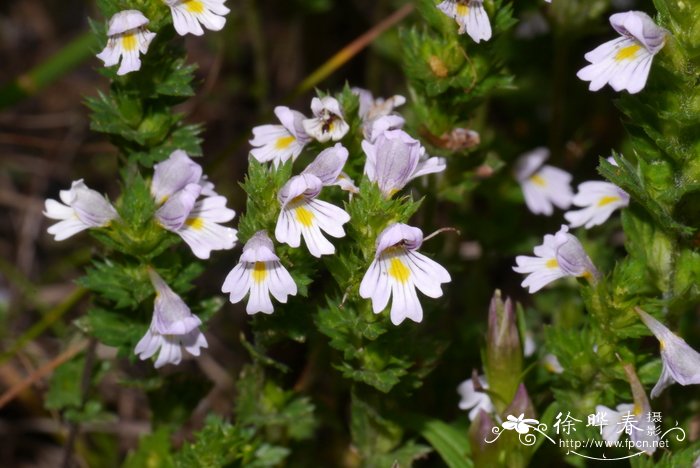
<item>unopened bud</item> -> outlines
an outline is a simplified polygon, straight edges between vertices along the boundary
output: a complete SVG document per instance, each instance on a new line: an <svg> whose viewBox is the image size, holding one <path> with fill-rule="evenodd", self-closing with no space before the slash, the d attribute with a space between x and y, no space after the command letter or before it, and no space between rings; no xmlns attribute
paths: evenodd
<svg viewBox="0 0 700 468"><path fill-rule="evenodd" d="M520 377L522 370L522 349L516 323L514 307L512 302L509 298L503 303L500 291L496 289L491 301L489 311L486 359L486 372L491 390L497 396L494 400L497 407L502 412L506 403L511 401L520 383Z"/></svg>

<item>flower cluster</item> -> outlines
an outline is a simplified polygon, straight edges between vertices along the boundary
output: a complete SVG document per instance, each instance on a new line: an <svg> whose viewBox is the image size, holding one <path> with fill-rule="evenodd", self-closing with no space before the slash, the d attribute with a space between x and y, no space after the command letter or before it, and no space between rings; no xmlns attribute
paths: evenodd
<svg viewBox="0 0 700 468"><path fill-rule="evenodd" d="M324 187L337 186L356 195L360 190L342 170L350 154L341 142L324 149L297 175L292 176L280 189L277 195L280 207L274 234L276 240L293 248L300 247L302 238L310 254L315 257L335 254L335 247L324 234L337 238L345 237L344 225L351 220L346 210L318 198ZM375 257L364 277L360 289L361 296L372 300L374 313L382 313L393 296L390 314L392 323L398 325L407 317L419 323L422 319L422 309L416 293L416 288L429 297L442 296L440 284L450 281L450 276L444 268L416 251L423 241L423 233L417 228L395 222L377 236ZM423 146L403 130L404 119L393 110L405 102L405 97L397 95L387 99L375 99L369 91L353 87L352 92L358 96L362 136L362 147L366 157L364 172L368 180L376 184L387 199L405 187L409 181L421 175L443 171L446 166L444 159L427 156ZM270 162L274 171L290 160L294 162L308 144L313 141L320 143L342 140L350 130L339 101L333 97L313 98L311 105L313 117L307 118L300 112L279 106L274 111L282 125L264 125L253 128L251 156L261 163ZM297 288L291 276L282 264L266 231L261 230L247 242L239 262L229 274L222 288L234 303L248 296L247 313L252 314L259 312L273 313L271 295L284 304L288 296L297 294Z"/></svg>
<svg viewBox="0 0 700 468"><path fill-rule="evenodd" d="M156 34L148 30L149 19L139 10L125 10L115 14L110 18L107 32L108 40L106 46L97 56L108 67L120 64L117 74L121 75L140 70L141 66L140 54L146 54ZM230 11L224 4L224 0L163 0L170 9L173 25L178 34L182 36L189 34L200 35L204 33L202 26L213 31L220 31L224 26L226 21L224 17Z"/></svg>
<svg viewBox="0 0 700 468"><path fill-rule="evenodd" d="M234 248L237 238L235 229L220 225L233 219L235 212L226 207L227 199L216 193L213 185L203 173L201 166L195 162L182 150L176 150L165 160L155 165L150 190L155 206L154 222L159 226L180 236L189 246L196 257L203 259L209 258L212 250L226 250ZM185 348L192 355L198 355L200 347L206 347L206 340L198 329L201 322L153 269L149 267L148 273L156 294L156 298L152 323L146 334L136 347L135 352L144 360L162 349L155 365L159 367L167 363L178 364L181 359L181 347ZM62 203L49 198L45 203L45 217L61 220L47 229L59 242L87 229L107 228L112 221L120 220L118 212L102 195L86 186L82 180L73 182L71 189L59 192Z"/></svg>
<svg viewBox="0 0 700 468"><path fill-rule="evenodd" d="M190 159L184 151L177 150L166 160L154 166L154 174L151 185L151 192L158 207L155 216L158 223L165 229L177 234L187 243L198 258L208 259L212 250L227 250L233 248L237 239L236 230L219 224L231 221L236 214L233 210L226 208L226 198L217 194L214 190L214 185L203 175L201 166Z"/></svg>
<svg viewBox="0 0 700 468"><path fill-rule="evenodd" d="M585 59L590 63L576 74L581 80L590 82L589 89L597 92L608 83L615 91L627 90L631 94L640 92L645 86L650 71L653 58L665 45L667 31L657 26L646 13L638 11L613 14L610 18L610 23L620 37L603 44L585 55ZM458 34L467 34L477 43L490 40L492 33L489 18L483 6L483 0L445 0L435 6L442 12L456 21L459 26ZM551 0L544 0L550 4Z"/></svg>

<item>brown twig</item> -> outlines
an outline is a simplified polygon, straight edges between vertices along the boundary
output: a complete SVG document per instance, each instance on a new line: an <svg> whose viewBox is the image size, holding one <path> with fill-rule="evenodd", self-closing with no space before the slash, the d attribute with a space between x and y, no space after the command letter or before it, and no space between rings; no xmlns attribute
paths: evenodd
<svg viewBox="0 0 700 468"><path fill-rule="evenodd" d="M66 362L85 349L88 343L86 339L74 345L43 366L38 369L22 381L15 385L0 396L0 409L2 408L29 387L44 377L52 373L57 367Z"/></svg>
<svg viewBox="0 0 700 468"><path fill-rule="evenodd" d="M407 3L402 7L344 47L301 82L291 94L292 98L298 96L311 89L341 66L347 62L370 44L381 34L404 19L407 15L413 11L414 7L413 3Z"/></svg>

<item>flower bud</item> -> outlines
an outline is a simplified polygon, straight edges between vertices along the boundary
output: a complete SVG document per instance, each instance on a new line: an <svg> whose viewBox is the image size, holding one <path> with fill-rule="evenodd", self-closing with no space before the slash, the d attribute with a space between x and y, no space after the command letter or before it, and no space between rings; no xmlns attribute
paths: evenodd
<svg viewBox="0 0 700 468"><path fill-rule="evenodd" d="M500 412L504 409L505 402L511 401L519 385L523 358L521 345L515 317L513 302L508 298L503 302L500 291L496 290L492 298L489 309L488 330L486 356L486 373L492 390L499 397L494 399Z"/></svg>

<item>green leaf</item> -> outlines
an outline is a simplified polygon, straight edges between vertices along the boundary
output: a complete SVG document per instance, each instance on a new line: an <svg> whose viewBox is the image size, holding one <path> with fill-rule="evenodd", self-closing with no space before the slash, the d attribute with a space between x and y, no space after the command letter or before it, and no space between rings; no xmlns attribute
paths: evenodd
<svg viewBox="0 0 700 468"><path fill-rule="evenodd" d="M161 427L151 434L144 436L140 439L138 448L127 456L123 466L125 468L173 468L175 465L171 452L170 435L170 430L165 427Z"/></svg>
<svg viewBox="0 0 700 468"><path fill-rule="evenodd" d="M78 280L79 284L113 302L115 308L120 309L129 308L133 309L153 295L153 288L148 278L146 271L140 263L128 261L123 264L117 264L108 258L102 261L94 261L92 267L87 269L86 275Z"/></svg>
<svg viewBox="0 0 700 468"><path fill-rule="evenodd" d="M47 409L58 410L63 410L69 408L77 408L81 406L82 402L82 397L81 384L85 361L84 355L81 355L57 367L51 378L48 390L45 397L45 405Z"/></svg>
<svg viewBox="0 0 700 468"><path fill-rule="evenodd" d="M93 336L106 345L115 347L119 349L119 355L124 356L133 355L133 350L136 344L146 332L148 328L148 322L135 319L125 320L124 315L119 313L110 311L97 307L93 307L88 311L87 315L78 321L79 327L85 332Z"/></svg>
<svg viewBox="0 0 700 468"><path fill-rule="evenodd" d="M396 418L405 426L420 433L431 445L441 457L445 464L451 468L470 468L474 466L470 458L470 446L466 430L460 430L437 419L431 418L413 413L403 413Z"/></svg>

